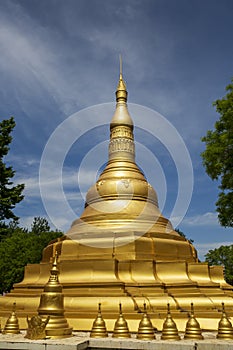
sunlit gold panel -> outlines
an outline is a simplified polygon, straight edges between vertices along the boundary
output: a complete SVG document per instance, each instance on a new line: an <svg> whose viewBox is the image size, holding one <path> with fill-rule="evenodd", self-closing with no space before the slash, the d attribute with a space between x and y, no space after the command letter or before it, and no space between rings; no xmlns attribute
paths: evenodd
<svg viewBox="0 0 233 350"><path fill-rule="evenodd" d="M213 282L218 283L220 284L222 288L227 289L228 289L232 290L232 286L227 283L226 282L224 278L224 267L222 266L210 266L209 269L210 277Z"/></svg>
<svg viewBox="0 0 233 350"><path fill-rule="evenodd" d="M28 284L35 283L38 279L38 278L40 271L40 264L29 264L25 266L24 274L24 278L22 282L14 285L17 286L23 287L23 286Z"/></svg>
<svg viewBox="0 0 233 350"><path fill-rule="evenodd" d="M206 284L214 286L218 286L218 284L214 282L210 279L209 268L208 263L204 263L198 262L200 263L188 263L188 272L189 278L193 281L199 282L198 283L198 285L204 285Z"/></svg>
<svg viewBox="0 0 233 350"><path fill-rule="evenodd" d="M183 286L188 285L192 285L194 284L189 278L187 274L187 267L185 262L156 262L155 269L156 269L156 273L159 279L163 281L166 285L173 285L182 284Z"/></svg>

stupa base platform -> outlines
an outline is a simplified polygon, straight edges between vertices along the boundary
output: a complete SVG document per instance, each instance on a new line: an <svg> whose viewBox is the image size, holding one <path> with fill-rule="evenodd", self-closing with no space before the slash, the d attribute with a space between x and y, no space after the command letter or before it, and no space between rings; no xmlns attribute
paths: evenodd
<svg viewBox="0 0 233 350"><path fill-rule="evenodd" d="M170 350L171 348L175 350L228 350L232 348L233 344L233 340L220 340L216 339L216 332L203 332L204 340L183 340L183 334L180 333L182 339L179 341L168 341L160 340L161 334L156 333L156 340L145 341L136 339L134 335L128 339L120 339L112 338L111 335L107 338L96 339L89 337L89 333L79 332L74 334L71 338L55 340L57 339L34 340L24 339L25 333L23 332L18 335L0 335L0 349L9 350L95 350L99 349L104 350L114 350L118 349L125 350Z"/></svg>
<svg viewBox="0 0 233 350"><path fill-rule="evenodd" d="M131 332L137 332L143 309L143 302L147 304L147 310L155 328L161 330L167 311L167 303L170 304L172 316L176 323L179 331L184 331L190 309L191 301L194 305L195 315L203 330L217 330L218 324L221 317L222 302L224 302L228 317L233 317L233 287L224 282L223 271L220 267L209 267L207 263L167 262L156 262L151 260L125 261L114 260L110 261L82 261L77 262L64 260L59 263L60 269L60 280L63 286L65 316L70 326L76 331L90 331L94 320L97 314L98 303L102 303L102 312L108 331L112 331L119 312L119 303L122 304L124 315L128 323ZM22 282L15 285L13 290L5 296L0 298L0 315L4 324L12 309L12 305L15 301L17 306L16 311L21 329L27 329L26 316L31 317L37 313L41 294L48 279L51 263L42 263L37 265L27 265L25 272L25 277ZM39 271L39 278L35 279L31 269ZM71 273L67 274L69 268Z"/></svg>

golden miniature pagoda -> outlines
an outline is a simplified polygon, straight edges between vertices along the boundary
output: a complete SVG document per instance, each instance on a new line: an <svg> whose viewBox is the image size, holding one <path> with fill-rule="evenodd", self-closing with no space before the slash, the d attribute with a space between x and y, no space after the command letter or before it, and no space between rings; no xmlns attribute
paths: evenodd
<svg viewBox="0 0 233 350"><path fill-rule="evenodd" d="M90 337L95 338L103 338L108 337L108 333L106 327L105 322L102 316L101 307L101 303L99 303L98 308L98 313L96 319L94 320L90 335Z"/></svg>
<svg viewBox="0 0 233 350"><path fill-rule="evenodd" d="M216 338L219 339L232 340L233 338L233 328L231 323L229 319L226 314L225 309L224 303L222 303L222 316L219 322L218 327L218 332Z"/></svg>
<svg viewBox="0 0 233 350"><path fill-rule="evenodd" d="M177 341L181 339L178 333L177 325L176 324L173 319L171 315L170 309L170 305L168 302L167 307L167 316L163 324L161 339L162 340L175 340Z"/></svg>
<svg viewBox="0 0 233 350"><path fill-rule="evenodd" d="M191 303L191 311L189 316L189 320L187 322L184 337L184 339L199 340L205 339L204 338L202 334L202 330L199 323L196 319L194 314L194 310L193 303Z"/></svg>
<svg viewBox="0 0 233 350"><path fill-rule="evenodd" d="M8 319L2 332L4 334L19 334L20 332L19 324L18 319L16 315L16 304L14 301L13 305L12 312Z"/></svg>
<svg viewBox="0 0 233 350"><path fill-rule="evenodd" d="M26 328L26 316L32 316L38 308L41 294L49 278L52 260L56 251L59 256L60 283L63 287L65 316L69 324L76 330L90 331L96 315L96 305L100 302L104 310L104 317L108 331L113 331L115 321L118 316L119 303L123 305L124 312L130 331L137 332L142 311L140 307L146 300L151 320L156 328L161 330L167 311L168 302L178 329L184 331L191 302L195 305L195 314L202 329L217 329L222 301L229 310L228 315L233 316L233 287L226 283L223 276L223 270L220 266L209 267L207 263L198 262L196 251L193 245L174 230L171 224L160 212L156 193L135 162L134 125L127 108L127 91L121 70L116 95L116 109L110 124L109 160L96 183L87 192L85 207L81 217L74 221L66 236L51 243L44 249L41 264L30 264L25 267L25 275L22 282L14 285L14 289L6 296L0 298L0 315L4 316L8 314L13 301L17 302L19 319L21 328Z"/></svg>
<svg viewBox="0 0 233 350"><path fill-rule="evenodd" d="M72 336L72 328L70 328L64 316L64 296L62 292L62 286L59 281L58 274L59 276L59 271L57 267L57 251L54 257L49 279L45 286L40 298L40 302L38 310L38 315L44 319L47 324L45 329L46 335L50 338L66 338Z"/></svg>
<svg viewBox="0 0 233 350"><path fill-rule="evenodd" d="M116 321L114 327L112 337L115 338L130 338L131 336L126 319L125 319L123 314L122 311L122 306L120 302L119 307L119 316Z"/></svg>
<svg viewBox="0 0 233 350"><path fill-rule="evenodd" d="M153 326L149 316L147 313L146 307L146 303L144 303L144 309L142 318L139 324L137 335L137 339L144 340L153 340L156 338L155 335L155 329Z"/></svg>

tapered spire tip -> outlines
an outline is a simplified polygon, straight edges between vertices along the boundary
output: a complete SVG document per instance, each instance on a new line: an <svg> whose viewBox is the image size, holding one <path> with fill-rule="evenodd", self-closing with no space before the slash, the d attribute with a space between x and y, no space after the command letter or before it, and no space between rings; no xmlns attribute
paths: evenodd
<svg viewBox="0 0 233 350"><path fill-rule="evenodd" d="M119 55L120 69L120 76L122 76L122 56L120 53Z"/></svg>
<svg viewBox="0 0 233 350"><path fill-rule="evenodd" d="M127 91L125 82L123 78L122 67L122 57L120 53L119 57L120 65L120 69L119 80L116 93L116 101L119 102L127 102Z"/></svg>

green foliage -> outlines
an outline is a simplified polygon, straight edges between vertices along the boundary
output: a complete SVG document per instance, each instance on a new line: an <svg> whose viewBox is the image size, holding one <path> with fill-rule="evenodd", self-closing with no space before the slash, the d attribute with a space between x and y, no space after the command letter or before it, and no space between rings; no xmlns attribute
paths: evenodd
<svg viewBox="0 0 233 350"><path fill-rule="evenodd" d="M0 227L4 227L5 225L4 221L11 219L15 220L19 219L14 215L13 210L16 204L20 202L23 198L22 192L24 188L24 184L19 184L13 187L13 182L10 180L14 177L15 172L11 166L7 166L2 159L8 154L9 148L9 144L11 143L12 139L11 133L15 126L15 122L13 117L9 118L11 119L0 121Z"/></svg>
<svg viewBox="0 0 233 350"><path fill-rule="evenodd" d="M0 293L7 292L12 288L13 284L22 281L24 274L24 266L29 263L38 263L41 261L43 249L48 245L48 243L58 237L61 237L64 233L56 231L51 231L47 220L43 218L35 218L33 222L31 231L17 227L17 226L8 228L8 232L4 239L0 243Z"/></svg>
<svg viewBox="0 0 233 350"><path fill-rule="evenodd" d="M226 227L233 227L233 78L232 80L232 84L228 85L226 89L228 92L224 98L215 101L214 104L216 110L220 115L220 119L215 124L215 130L211 131L208 131L206 136L202 138L202 141L206 143L206 150L201 155L203 159L203 163L207 173L212 180L220 180L218 201L216 203L216 207L220 224Z"/></svg>
<svg viewBox="0 0 233 350"><path fill-rule="evenodd" d="M179 235L183 237L187 240L188 240L191 244L195 241L191 239L188 239L186 236L180 229L176 228L175 230L178 234L179 232Z"/></svg>
<svg viewBox="0 0 233 350"><path fill-rule="evenodd" d="M31 226L31 231L36 234L41 234L39 233L50 231L50 227L47 220L44 218L39 217L35 217Z"/></svg>
<svg viewBox="0 0 233 350"><path fill-rule="evenodd" d="M220 246L220 247L213 250L210 250L205 256L205 260L211 265L223 265L225 268L225 278L228 283L232 285L233 285L233 245L229 245L231 246Z"/></svg>
<svg viewBox="0 0 233 350"><path fill-rule="evenodd" d="M16 125L13 117L8 120L3 120L0 124L0 293L6 292L10 291L14 283L20 282L23 278L24 272L24 266L29 263L40 263L43 249L47 246L49 242L63 235L63 232L51 231L48 223L46 219L38 217L34 218L31 229L31 231L18 227L18 218L14 215L13 210L16 204L20 202L23 198L22 192L24 188L23 184L13 186L12 179L15 173L11 166L7 166L3 158L9 153L9 145L12 140L11 133Z"/></svg>

